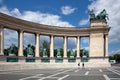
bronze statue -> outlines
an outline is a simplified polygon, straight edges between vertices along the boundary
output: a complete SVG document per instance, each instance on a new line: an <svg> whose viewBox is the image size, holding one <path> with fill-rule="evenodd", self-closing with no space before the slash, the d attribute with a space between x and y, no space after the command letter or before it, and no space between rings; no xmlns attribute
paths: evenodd
<svg viewBox="0 0 120 80"><path fill-rule="evenodd" d="M43 57L48 57L48 54L45 47L43 50Z"/></svg>
<svg viewBox="0 0 120 80"><path fill-rule="evenodd" d="M109 21L108 15L105 9L103 9L96 17L97 20L104 20L102 19L106 20L106 17Z"/></svg>
<svg viewBox="0 0 120 80"><path fill-rule="evenodd" d="M105 9L103 9L96 17L93 10L89 11L90 19L91 20L106 20L106 17L109 21L108 15Z"/></svg>
<svg viewBox="0 0 120 80"><path fill-rule="evenodd" d="M90 20L94 20L95 19L95 15L93 9L90 11L89 12L90 16Z"/></svg>
<svg viewBox="0 0 120 80"><path fill-rule="evenodd" d="M70 51L70 56L75 56L75 52L74 54L73 50Z"/></svg>
<svg viewBox="0 0 120 80"><path fill-rule="evenodd" d="M57 57L61 57L60 49L57 49Z"/></svg>
<svg viewBox="0 0 120 80"><path fill-rule="evenodd" d="M9 51L9 55L15 55L16 51L17 52L15 48L15 44L12 44L10 47Z"/></svg>
<svg viewBox="0 0 120 80"><path fill-rule="evenodd" d="M33 55L33 50L29 44L27 50L27 55Z"/></svg>

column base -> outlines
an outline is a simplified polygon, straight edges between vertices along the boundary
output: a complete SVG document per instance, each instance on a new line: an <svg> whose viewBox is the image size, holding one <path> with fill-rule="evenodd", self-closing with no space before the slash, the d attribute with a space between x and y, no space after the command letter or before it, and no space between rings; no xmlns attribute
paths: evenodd
<svg viewBox="0 0 120 80"><path fill-rule="evenodd" d="M55 59L50 59L50 63L55 63Z"/></svg>
<svg viewBox="0 0 120 80"><path fill-rule="evenodd" d="M68 63L68 59L64 58L66 59L63 59L63 63Z"/></svg>

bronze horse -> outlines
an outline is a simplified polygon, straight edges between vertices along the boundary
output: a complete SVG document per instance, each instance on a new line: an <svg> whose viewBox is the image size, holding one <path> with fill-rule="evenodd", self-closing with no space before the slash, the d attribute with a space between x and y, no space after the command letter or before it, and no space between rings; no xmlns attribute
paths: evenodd
<svg viewBox="0 0 120 80"><path fill-rule="evenodd" d="M97 19L100 20L98 19L102 20L107 18L109 21L108 15L105 9L99 13L96 17L96 19Z"/></svg>

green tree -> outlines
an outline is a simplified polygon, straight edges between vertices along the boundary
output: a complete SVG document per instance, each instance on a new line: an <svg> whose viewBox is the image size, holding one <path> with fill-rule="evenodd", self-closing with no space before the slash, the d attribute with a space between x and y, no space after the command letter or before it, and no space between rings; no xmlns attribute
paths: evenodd
<svg viewBox="0 0 120 80"><path fill-rule="evenodd" d="M49 48L51 47L49 45L51 44L47 41L45 39L42 44L42 48L50 49Z"/></svg>
<svg viewBox="0 0 120 80"><path fill-rule="evenodd" d="M5 49L4 50L4 55L7 56L8 56L9 50L9 48Z"/></svg>
<svg viewBox="0 0 120 80"><path fill-rule="evenodd" d="M80 56L82 59L83 53L83 49L81 49L80 52Z"/></svg>
<svg viewBox="0 0 120 80"><path fill-rule="evenodd" d="M114 54L113 58L116 60L117 63L120 59L120 54Z"/></svg>
<svg viewBox="0 0 120 80"><path fill-rule="evenodd" d="M13 54L14 52L17 57L18 55L18 47L14 44L11 45L11 46L6 49L4 49L4 55L8 56L10 51L10 47L12 47L13 47L14 51L13 49ZM14 46L12 46L12 45L13 45Z"/></svg>
<svg viewBox="0 0 120 80"><path fill-rule="evenodd" d="M63 52L64 54L63 48L60 48L60 54L62 58L63 56ZM54 56L57 57L57 49L54 49Z"/></svg>
<svg viewBox="0 0 120 80"><path fill-rule="evenodd" d="M70 58L70 53L71 55L70 51L71 50L67 51L67 57Z"/></svg>
<svg viewBox="0 0 120 80"><path fill-rule="evenodd" d="M54 49L54 56L57 57L57 49Z"/></svg>
<svg viewBox="0 0 120 80"><path fill-rule="evenodd" d="M48 58L50 56L49 52L50 54L50 43L48 41L44 40L40 48L40 55L42 58L43 54L43 50L45 47L48 54Z"/></svg>
<svg viewBox="0 0 120 80"><path fill-rule="evenodd" d="M114 60L114 57L113 56L109 56L109 60Z"/></svg>
<svg viewBox="0 0 120 80"><path fill-rule="evenodd" d="M60 51L62 58L64 54L64 52L63 48L60 48Z"/></svg>

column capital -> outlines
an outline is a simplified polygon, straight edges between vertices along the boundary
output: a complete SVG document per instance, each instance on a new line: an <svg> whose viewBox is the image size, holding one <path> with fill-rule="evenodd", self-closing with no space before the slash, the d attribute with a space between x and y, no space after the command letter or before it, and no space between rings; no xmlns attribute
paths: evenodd
<svg viewBox="0 0 120 80"><path fill-rule="evenodd" d="M20 29L16 31L19 33L21 32L24 33L24 29Z"/></svg>

